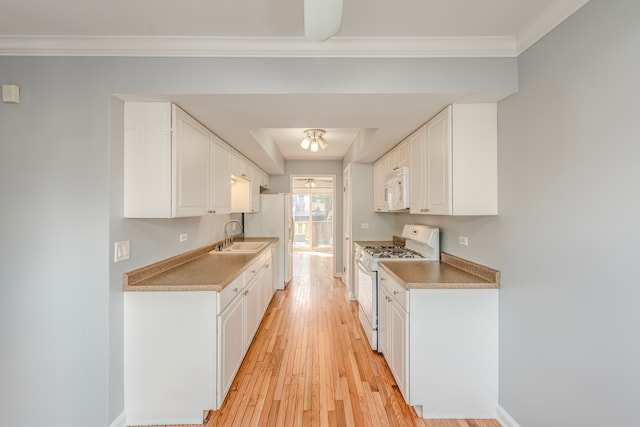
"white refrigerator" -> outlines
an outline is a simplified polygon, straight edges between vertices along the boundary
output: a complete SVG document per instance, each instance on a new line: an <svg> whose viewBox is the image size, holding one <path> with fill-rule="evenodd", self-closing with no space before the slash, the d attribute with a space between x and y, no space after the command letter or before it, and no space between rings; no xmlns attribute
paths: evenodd
<svg viewBox="0 0 640 427"><path fill-rule="evenodd" d="M293 225L292 196L288 193L280 193L276 194L260 194L260 211L255 213L245 213L244 233L246 237L277 237L279 241L273 262L275 267L275 289L281 290L285 288L292 278L294 223Z"/></svg>

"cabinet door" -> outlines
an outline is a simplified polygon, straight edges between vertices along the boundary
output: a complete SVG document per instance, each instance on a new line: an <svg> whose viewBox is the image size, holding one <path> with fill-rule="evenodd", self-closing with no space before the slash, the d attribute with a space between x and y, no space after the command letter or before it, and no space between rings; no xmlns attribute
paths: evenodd
<svg viewBox="0 0 640 427"><path fill-rule="evenodd" d="M174 104L172 109L174 130L173 137L174 172L172 177L174 192L174 201L172 205L172 216L177 217L198 216L207 215L209 200L209 163L210 151L209 131L203 126Z"/></svg>
<svg viewBox="0 0 640 427"><path fill-rule="evenodd" d="M427 180L427 208L429 214L444 215L450 215L452 212L452 190L451 145L452 109L450 105L426 124L426 158Z"/></svg>
<svg viewBox="0 0 640 427"><path fill-rule="evenodd" d="M389 366L391 366L391 362L390 357L391 357L389 341L389 311L391 303L391 297L384 287L379 286L378 305L378 348L379 352L383 353Z"/></svg>
<svg viewBox="0 0 640 427"><path fill-rule="evenodd" d="M250 175L249 165L245 159L237 153L234 152L232 156L232 173L237 176L248 180L251 178Z"/></svg>
<svg viewBox="0 0 640 427"><path fill-rule="evenodd" d="M408 141L404 140L396 146L393 150L393 155L392 157L393 161L392 170L396 170L402 167L409 165Z"/></svg>
<svg viewBox="0 0 640 427"><path fill-rule="evenodd" d="M427 213L427 173L425 165L426 163L426 136L425 127L423 126L409 137L410 167L410 213L415 214L423 214Z"/></svg>
<svg viewBox="0 0 640 427"><path fill-rule="evenodd" d="M260 187L267 189L269 188L270 178L269 174L266 171L262 170L261 171L261 176Z"/></svg>
<svg viewBox="0 0 640 427"><path fill-rule="evenodd" d="M250 175L251 183L251 189L250 206L251 212L259 212L260 208L260 190L261 172L262 172L260 168L252 164L248 164L251 170L251 177Z"/></svg>
<svg viewBox="0 0 640 427"><path fill-rule="evenodd" d="M385 172L386 164L384 159L380 159L374 163L374 181L373 185L374 195L374 210L377 212L383 212L387 211L387 206L385 198Z"/></svg>
<svg viewBox="0 0 640 427"><path fill-rule="evenodd" d="M263 268L264 272L262 279L261 290L262 294L262 298L261 317L263 316L273 296L274 290L274 279L273 258L271 257L267 259L267 260Z"/></svg>
<svg viewBox="0 0 640 427"><path fill-rule="evenodd" d="M404 397L406 402L409 402L408 389L408 346L407 339L409 326L408 323L408 315L398 303L394 301L388 304L389 346L391 354L389 365L399 388Z"/></svg>
<svg viewBox="0 0 640 427"><path fill-rule="evenodd" d="M245 350L244 325L244 303L245 299L241 294L219 315L218 322L218 382L219 386L218 395L219 404L220 406L225 397L242 362Z"/></svg>
<svg viewBox="0 0 640 427"><path fill-rule="evenodd" d="M245 304L246 309L245 338L245 349L248 348L256 332L261 319L261 311L260 307L261 303L261 289L260 285L265 271L262 268L254 277L244 292Z"/></svg>
<svg viewBox="0 0 640 427"><path fill-rule="evenodd" d="M214 214L226 214L231 212L231 184L230 180L231 172L231 154L228 148L214 135L212 135L211 154L211 185L209 213Z"/></svg>

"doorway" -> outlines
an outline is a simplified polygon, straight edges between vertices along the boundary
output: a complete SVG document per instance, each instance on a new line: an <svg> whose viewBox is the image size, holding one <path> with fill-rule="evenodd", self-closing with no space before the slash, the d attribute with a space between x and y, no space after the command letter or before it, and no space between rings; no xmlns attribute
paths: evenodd
<svg viewBox="0 0 640 427"><path fill-rule="evenodd" d="M314 176L292 176L291 180L294 229L293 248L294 252L310 252L325 255L333 255L335 226L334 222L335 192L335 176Z"/></svg>

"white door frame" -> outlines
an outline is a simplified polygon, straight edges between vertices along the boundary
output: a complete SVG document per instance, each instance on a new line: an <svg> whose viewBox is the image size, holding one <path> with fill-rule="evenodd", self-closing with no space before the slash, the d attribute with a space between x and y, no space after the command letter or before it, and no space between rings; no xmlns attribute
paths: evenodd
<svg viewBox="0 0 640 427"><path fill-rule="evenodd" d="M333 266L334 276L339 277L342 275L337 271L336 250L336 189L336 182L337 178L335 174L298 174L294 175L290 175L290 190L291 194L294 194L294 188L293 184L295 179L320 178L332 178L332 204L334 212L332 224L333 243L332 246L333 262Z"/></svg>

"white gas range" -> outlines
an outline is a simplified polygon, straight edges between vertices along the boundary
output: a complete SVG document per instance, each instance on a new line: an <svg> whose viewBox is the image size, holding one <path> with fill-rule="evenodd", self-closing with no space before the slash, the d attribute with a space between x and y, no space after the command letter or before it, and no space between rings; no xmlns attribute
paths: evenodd
<svg viewBox="0 0 640 427"><path fill-rule="evenodd" d="M404 225L402 235L406 240L405 247L395 246L364 246L356 254L356 262L357 266L356 277L357 298L359 303L359 318L373 349L378 350L378 337L377 333L378 323L378 280L377 273L379 261L400 261L404 262L419 261L438 261L440 257L439 228L425 225Z"/></svg>

